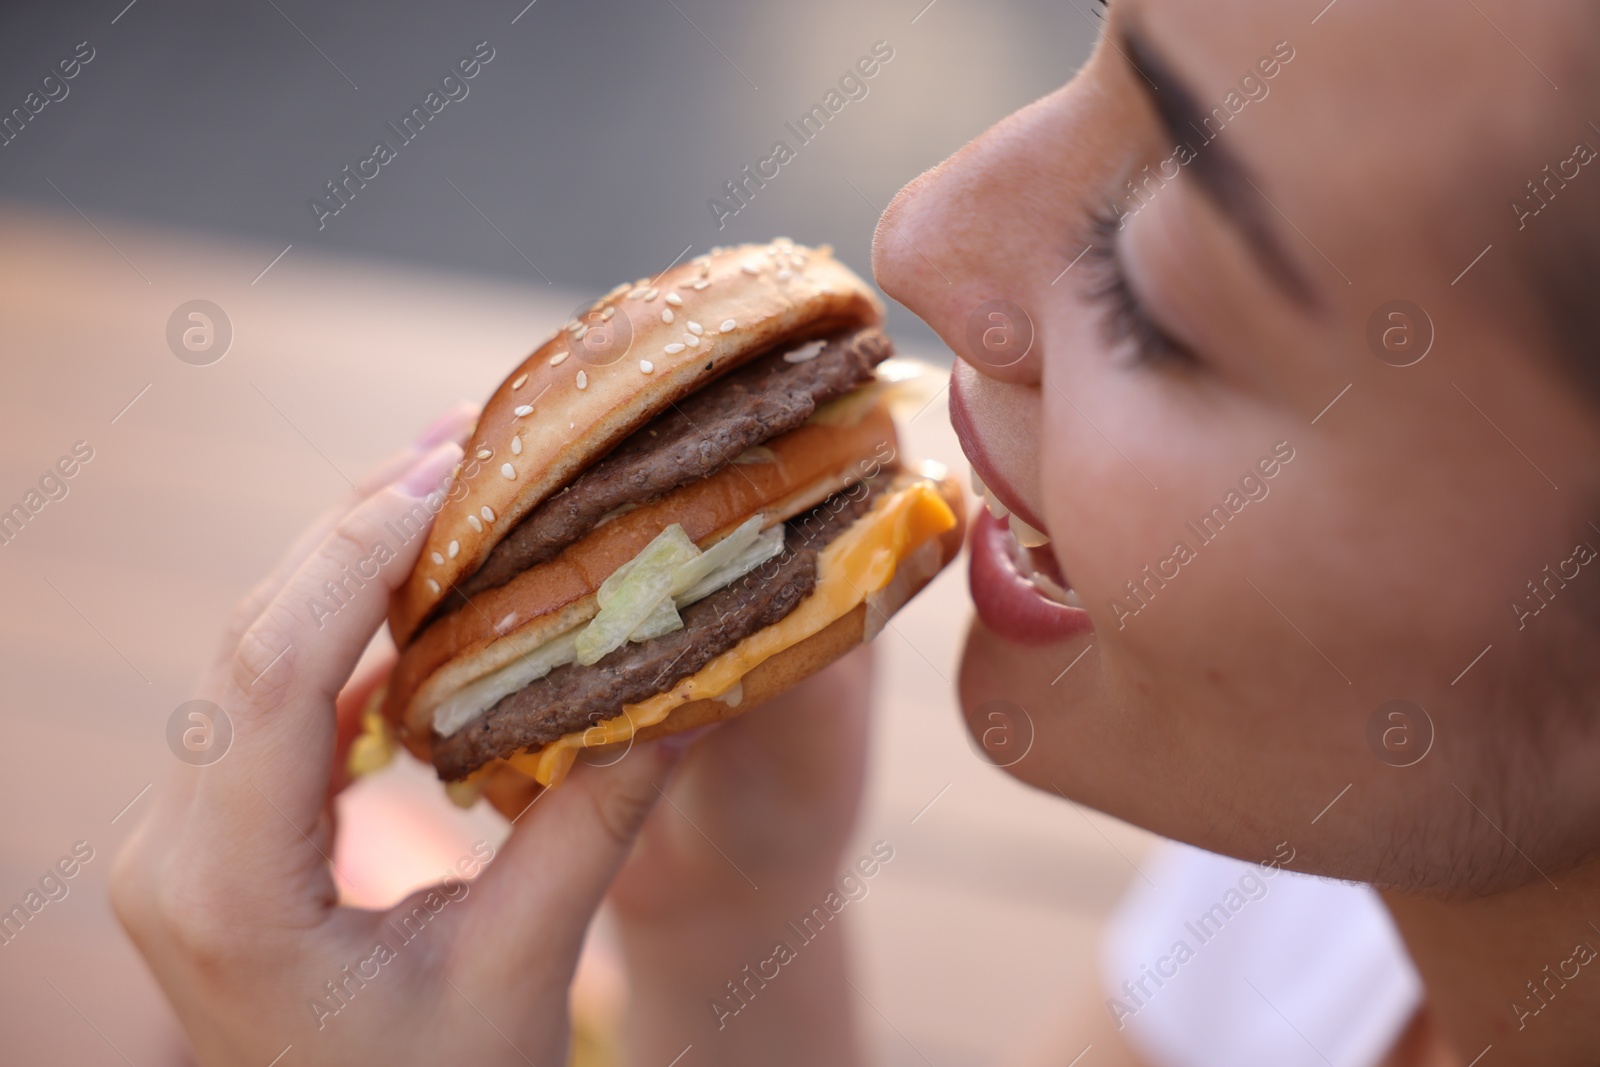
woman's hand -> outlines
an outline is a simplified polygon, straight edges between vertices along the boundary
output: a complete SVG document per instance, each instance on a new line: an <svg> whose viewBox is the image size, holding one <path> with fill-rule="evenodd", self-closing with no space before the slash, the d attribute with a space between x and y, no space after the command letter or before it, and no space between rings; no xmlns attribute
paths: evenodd
<svg viewBox="0 0 1600 1067"><path fill-rule="evenodd" d="M385 616L389 592L409 574L424 538L400 541L401 518L437 510L441 485L462 455L456 440L470 427L476 411L462 406L368 479L347 504L306 533L277 571L242 604L197 695L224 708L234 731L230 750L214 764L178 770L115 865L111 889L115 910L172 1001L203 1064L267 1065L293 1046L291 1063L558 1064L565 1062L569 984L588 922L660 791L681 744L642 745L613 768L583 768L526 814L481 877L470 883L451 877L383 912L340 907L330 867L333 842L332 796L345 780L338 770L362 696L382 679L375 675L346 687L358 658ZM339 610L312 612L311 599Z"/></svg>
<svg viewBox="0 0 1600 1067"><path fill-rule="evenodd" d="M843 930L831 927L813 941L802 942L784 926L820 905L844 870L842 852L854 827L863 789L872 667L870 649L860 649L816 676L739 718L711 728L689 752L613 888L610 899L627 959L631 992L627 1041L630 1064L666 1063L692 1043L697 1065L856 1063L853 1027L854 1001L846 976ZM772 982L749 977L748 966L761 970L781 938L796 948L797 955ZM728 991L728 982L739 983L748 1007Z"/></svg>
<svg viewBox="0 0 1600 1067"><path fill-rule="evenodd" d="M870 649L861 648L810 679L740 717L707 729L687 754L660 813L650 820L609 898L619 918L629 922L667 923L700 914L763 910L766 899L789 895L818 877L829 882L854 825L863 789L872 665Z"/></svg>

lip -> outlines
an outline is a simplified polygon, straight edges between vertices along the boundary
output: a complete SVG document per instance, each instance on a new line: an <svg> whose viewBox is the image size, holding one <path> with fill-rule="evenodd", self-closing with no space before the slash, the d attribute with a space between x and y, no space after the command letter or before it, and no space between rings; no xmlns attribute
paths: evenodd
<svg viewBox="0 0 1600 1067"><path fill-rule="evenodd" d="M965 396L960 374L952 374L949 407L951 423L963 452L983 483L1007 509L1036 530L1048 533L1048 529L1042 518L1023 502L1020 495L1011 481L995 464L983 436L978 429L969 402Z"/></svg>
<svg viewBox="0 0 1600 1067"><path fill-rule="evenodd" d="M980 506L972 528L969 571L969 587L978 615L988 629L1003 639L1027 645L1054 644L1093 630L1093 623L1086 609L1069 607L1048 599L1019 571L1011 554L1014 542L1006 525Z"/></svg>

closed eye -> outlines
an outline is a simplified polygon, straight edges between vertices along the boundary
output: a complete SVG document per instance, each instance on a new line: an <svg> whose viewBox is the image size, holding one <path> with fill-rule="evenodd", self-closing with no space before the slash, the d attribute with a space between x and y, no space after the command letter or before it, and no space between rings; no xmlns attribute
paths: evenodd
<svg viewBox="0 0 1600 1067"><path fill-rule="evenodd" d="M1087 293L1099 309L1103 334L1109 348L1126 350L1131 366L1192 366L1197 362L1192 350L1172 337L1150 314L1130 283L1120 257L1122 223L1113 210L1106 208L1091 217L1091 241L1083 263L1090 268L1092 282Z"/></svg>

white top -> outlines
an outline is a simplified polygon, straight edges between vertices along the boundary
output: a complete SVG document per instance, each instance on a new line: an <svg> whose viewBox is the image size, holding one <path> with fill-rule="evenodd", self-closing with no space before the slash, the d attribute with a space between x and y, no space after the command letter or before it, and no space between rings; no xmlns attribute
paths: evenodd
<svg viewBox="0 0 1600 1067"><path fill-rule="evenodd" d="M1259 865L1228 859L1184 845L1166 844L1152 856L1110 921L1101 945L1101 976L1109 1010L1131 1046L1153 1067L1375 1067L1393 1046L1421 1002L1421 984L1384 906L1371 888L1301 875L1278 869L1293 853L1289 844Z"/></svg>

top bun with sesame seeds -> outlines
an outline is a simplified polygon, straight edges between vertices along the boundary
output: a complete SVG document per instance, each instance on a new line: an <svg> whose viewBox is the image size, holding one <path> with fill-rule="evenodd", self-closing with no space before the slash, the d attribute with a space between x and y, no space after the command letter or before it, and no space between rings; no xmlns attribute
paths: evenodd
<svg viewBox="0 0 1600 1067"><path fill-rule="evenodd" d="M532 510L633 431L689 393L781 342L881 323L883 308L875 293L825 246L815 250L781 239L772 244L725 247L675 266L658 276L620 285L546 340L509 375L485 405L451 492L437 515L416 568L391 601L389 625L397 645L405 646L453 588L478 569L501 538Z"/></svg>
<svg viewBox="0 0 1600 1067"><path fill-rule="evenodd" d="M874 291L831 255L781 239L769 245L721 249L607 294L523 361L488 400L460 467L399 534L413 537L438 510L415 569L391 599L390 626L401 652L374 719L461 790L484 790L498 806L560 780L579 750L656 736L735 714L795 683L874 635L892 613L957 554L960 541L961 492L943 472L912 473L902 461L880 366L892 353Z"/></svg>

